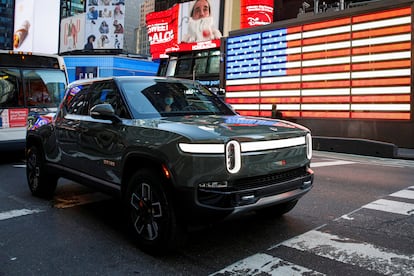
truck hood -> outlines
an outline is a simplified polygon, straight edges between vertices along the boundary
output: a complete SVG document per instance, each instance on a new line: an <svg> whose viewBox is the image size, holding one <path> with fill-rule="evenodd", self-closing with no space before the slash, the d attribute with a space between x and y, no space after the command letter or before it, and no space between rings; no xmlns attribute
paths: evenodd
<svg viewBox="0 0 414 276"><path fill-rule="evenodd" d="M287 121L255 117L233 116L188 116L184 117L170 117L162 119L157 123L157 128L163 130L176 133L186 137L190 140L197 141L210 141L214 140L221 141L225 141L229 139L236 139L240 141L267 140L281 139L293 137L301 136L310 131L304 127Z"/></svg>

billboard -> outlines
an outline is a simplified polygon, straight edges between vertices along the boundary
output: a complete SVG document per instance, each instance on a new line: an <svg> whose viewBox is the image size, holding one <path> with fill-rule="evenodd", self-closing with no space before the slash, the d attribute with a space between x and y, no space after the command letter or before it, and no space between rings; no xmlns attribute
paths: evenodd
<svg viewBox="0 0 414 276"><path fill-rule="evenodd" d="M42 4L35 5L35 0L16 0L15 3L14 30L13 41L13 50L19 51L45 53L48 54L54 54L58 52L59 32L60 2L55 0L42 0Z"/></svg>
<svg viewBox="0 0 414 276"><path fill-rule="evenodd" d="M220 39L222 36L222 30L219 29L221 0L198 0L177 4L165 11L149 13L146 18L147 28L149 37L151 54L153 59L165 57L171 52L188 51L213 48L220 47Z"/></svg>
<svg viewBox="0 0 414 276"><path fill-rule="evenodd" d="M60 52L64 52L76 50L83 50L85 43L85 24L86 16L84 12L83 14L79 14L71 17L65 18L61 20L60 41Z"/></svg>
<svg viewBox="0 0 414 276"><path fill-rule="evenodd" d="M256 26L260 26L272 23L273 22L274 2L273 0L241 0L241 22L240 28L242 29Z"/></svg>
<svg viewBox="0 0 414 276"><path fill-rule="evenodd" d="M85 43L83 46L83 50L104 49L123 49L124 33L124 26L125 6L124 1L114 0L88 0L87 3L86 11L85 34L84 32Z"/></svg>
<svg viewBox="0 0 414 276"><path fill-rule="evenodd" d="M309 23L298 23L285 27L270 27L262 31L253 30L243 35L230 36L227 40L226 59L226 101L230 104L242 115L263 116L270 116L274 103L285 116L299 118L324 118L360 120L384 120L405 121L412 120L412 27L412 6L404 8L344 15Z"/></svg>

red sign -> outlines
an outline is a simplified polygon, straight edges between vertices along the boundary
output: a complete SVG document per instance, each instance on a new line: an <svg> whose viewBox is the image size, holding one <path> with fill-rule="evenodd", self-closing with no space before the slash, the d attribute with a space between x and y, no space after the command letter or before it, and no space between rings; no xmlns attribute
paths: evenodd
<svg viewBox="0 0 414 276"><path fill-rule="evenodd" d="M8 110L9 114L9 126L10 128L17 127L25 127L27 122L28 113L28 109L22 108L18 108L20 109L10 109Z"/></svg>
<svg viewBox="0 0 414 276"><path fill-rule="evenodd" d="M150 13L146 16L147 30L149 37L150 47L153 60L161 57L165 54L165 50L172 47L173 45L177 44L177 38L178 22L177 18L179 5L174 5L172 8L164 11Z"/></svg>
<svg viewBox="0 0 414 276"><path fill-rule="evenodd" d="M165 11L149 13L146 17L147 30L149 37L151 54L153 59L157 59L167 57L168 53L190 51L204 49L216 48L220 47L220 39L222 35L221 31L217 29L219 20L218 16L220 8L221 0L212 0L208 1L192 1L175 5L171 8ZM203 12L201 7L202 3L211 5L207 12Z"/></svg>
<svg viewBox="0 0 414 276"><path fill-rule="evenodd" d="M246 28L257 26L265 25L273 22L273 14L274 10L273 5L273 0L241 0L241 29Z"/></svg>

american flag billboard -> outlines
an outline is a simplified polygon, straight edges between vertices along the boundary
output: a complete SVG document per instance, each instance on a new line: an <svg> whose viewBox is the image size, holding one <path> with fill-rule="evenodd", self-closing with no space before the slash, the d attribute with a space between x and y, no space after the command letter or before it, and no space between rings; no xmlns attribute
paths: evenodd
<svg viewBox="0 0 414 276"><path fill-rule="evenodd" d="M226 99L240 114L258 116L271 116L272 105L276 104L278 110L282 111L284 116L300 118L378 119L385 120L411 120L411 89L412 7L405 7L353 15L306 24L300 24L284 28L272 29L241 35L231 36L227 39L226 54Z"/></svg>

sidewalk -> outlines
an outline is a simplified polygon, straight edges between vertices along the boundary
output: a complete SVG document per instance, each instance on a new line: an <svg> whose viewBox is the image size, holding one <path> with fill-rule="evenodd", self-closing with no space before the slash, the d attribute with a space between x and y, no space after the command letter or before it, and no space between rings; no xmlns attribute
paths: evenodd
<svg viewBox="0 0 414 276"><path fill-rule="evenodd" d="M414 160L414 149L400 148L398 148L397 150L396 157L394 158L403 159Z"/></svg>
<svg viewBox="0 0 414 276"><path fill-rule="evenodd" d="M313 136L313 149L323 151L343 153L354 154L378 157L389 158L401 159L414 160L414 149L402 148L398 148L395 144L376 141L364 139L331 137Z"/></svg>

